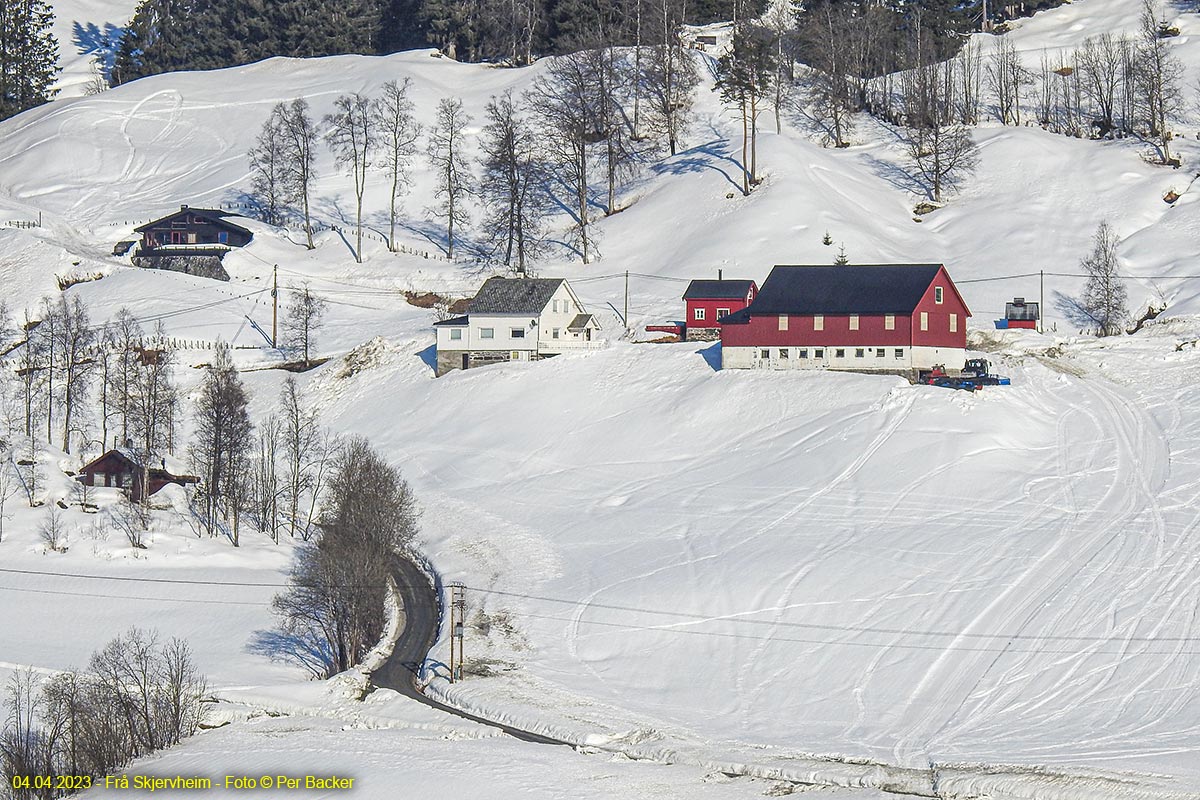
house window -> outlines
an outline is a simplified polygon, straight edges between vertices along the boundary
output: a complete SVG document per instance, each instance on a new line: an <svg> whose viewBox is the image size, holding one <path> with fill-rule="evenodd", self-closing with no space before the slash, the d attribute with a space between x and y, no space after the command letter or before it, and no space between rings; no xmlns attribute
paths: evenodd
<svg viewBox="0 0 1200 800"><path fill-rule="evenodd" d="M560 328L552 328L552 339L560 339Z"/></svg>
<svg viewBox="0 0 1200 800"><path fill-rule="evenodd" d="M798 358L803 359L808 359L808 349L800 349L798 352Z"/></svg>
<svg viewBox="0 0 1200 800"><path fill-rule="evenodd" d="M694 311L694 319L701 321L705 319L705 308L696 308Z"/></svg>
<svg viewBox="0 0 1200 800"><path fill-rule="evenodd" d="M903 348L896 348L894 352L894 357L897 359L902 359L904 356L904 352Z"/></svg>
<svg viewBox="0 0 1200 800"><path fill-rule="evenodd" d="M942 286L936 286L934 292L934 298L936 304L942 304L944 297L944 291Z"/></svg>
<svg viewBox="0 0 1200 800"><path fill-rule="evenodd" d="M854 331L858 331L860 326L859 325L859 315L851 315L849 318L849 330Z"/></svg>
<svg viewBox="0 0 1200 800"><path fill-rule="evenodd" d="M718 321L725 316L729 315L731 309L725 308L717 308L717 319Z"/></svg>
<svg viewBox="0 0 1200 800"><path fill-rule="evenodd" d="M877 358L885 358L885 348L876 348L875 354Z"/></svg>
<svg viewBox="0 0 1200 800"><path fill-rule="evenodd" d="M819 348L814 350L814 358L819 359L824 359L824 348Z"/></svg>
<svg viewBox="0 0 1200 800"><path fill-rule="evenodd" d="M813 317L813 331L822 331L824 328L824 318L821 314Z"/></svg>
<svg viewBox="0 0 1200 800"><path fill-rule="evenodd" d="M895 330L895 315L885 315L885 330Z"/></svg>
<svg viewBox="0 0 1200 800"><path fill-rule="evenodd" d="M494 328L480 328L480 339L494 339Z"/></svg>
<svg viewBox="0 0 1200 800"><path fill-rule="evenodd" d="M769 353L770 353L769 349L762 349L760 355L761 359L769 359Z"/></svg>
<svg viewBox="0 0 1200 800"><path fill-rule="evenodd" d="M855 358L863 358L865 354L864 348L856 348Z"/></svg>
<svg viewBox="0 0 1200 800"><path fill-rule="evenodd" d="M462 329L455 329L451 329L449 337L452 340L462 340Z"/></svg>
<svg viewBox="0 0 1200 800"><path fill-rule="evenodd" d="M845 358L845 349L835 349L835 358Z"/></svg>
<svg viewBox="0 0 1200 800"><path fill-rule="evenodd" d="M91 483L92 486L107 486L105 473L96 470L93 475Z"/></svg>
<svg viewBox="0 0 1200 800"><path fill-rule="evenodd" d="M783 331L788 330L788 317L785 315L780 315L778 319L778 330Z"/></svg>
<svg viewBox="0 0 1200 800"><path fill-rule="evenodd" d="M779 351L779 357L782 359L789 359L789 350L786 348L781 348Z"/></svg>
<svg viewBox="0 0 1200 800"><path fill-rule="evenodd" d="M552 309L554 313L559 313L559 300L555 299L552 302Z"/></svg>
<svg viewBox="0 0 1200 800"><path fill-rule="evenodd" d="M958 328L958 315L955 313L950 314L949 327L950 332L957 332Z"/></svg>
<svg viewBox="0 0 1200 800"><path fill-rule="evenodd" d="M920 331L928 331L928 312L921 311L920 314Z"/></svg>
<svg viewBox="0 0 1200 800"><path fill-rule="evenodd" d="M510 334L511 338L518 339L523 339L525 336L525 332L524 328L510 328Z"/></svg>

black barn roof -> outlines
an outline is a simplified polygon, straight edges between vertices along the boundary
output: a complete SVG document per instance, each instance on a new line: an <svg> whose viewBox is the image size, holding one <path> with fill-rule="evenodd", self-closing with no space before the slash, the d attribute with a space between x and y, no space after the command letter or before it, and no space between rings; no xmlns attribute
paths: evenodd
<svg viewBox="0 0 1200 800"><path fill-rule="evenodd" d="M692 280L683 296L683 300L700 299L734 299L745 298L753 285L753 280Z"/></svg>
<svg viewBox="0 0 1200 800"><path fill-rule="evenodd" d="M164 217L152 221L133 230L141 232L181 216L190 215L202 218L215 225L250 236L252 236L251 231L228 220L227 217L238 215L215 209L210 209L185 206L181 206L180 210Z"/></svg>
<svg viewBox="0 0 1200 800"><path fill-rule="evenodd" d="M750 306L723 319L727 323L747 322L751 316L786 314L792 315L843 314L877 315L882 314L911 314L943 265L938 264L905 264L901 265L856 265L828 266L778 265L774 267Z"/></svg>
<svg viewBox="0 0 1200 800"><path fill-rule="evenodd" d="M507 278L496 276L488 279L482 286L470 304L468 313L481 314L540 314L563 282L562 278Z"/></svg>

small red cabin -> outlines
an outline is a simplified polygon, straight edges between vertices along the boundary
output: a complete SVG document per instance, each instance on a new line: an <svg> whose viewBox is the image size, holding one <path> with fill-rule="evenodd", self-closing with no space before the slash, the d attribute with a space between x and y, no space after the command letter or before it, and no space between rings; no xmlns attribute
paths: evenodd
<svg viewBox="0 0 1200 800"><path fill-rule="evenodd" d="M685 339L690 340L714 340L720 338L720 319L743 309L752 303L758 291L757 284L752 280L692 280L683 296L686 308L685 327Z"/></svg>

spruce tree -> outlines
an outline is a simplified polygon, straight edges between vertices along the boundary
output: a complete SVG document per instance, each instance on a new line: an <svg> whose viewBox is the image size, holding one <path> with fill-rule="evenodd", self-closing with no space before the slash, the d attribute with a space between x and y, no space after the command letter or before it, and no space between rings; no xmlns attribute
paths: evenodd
<svg viewBox="0 0 1200 800"><path fill-rule="evenodd" d="M54 94L53 84L60 69L58 65L58 44L51 31L54 15L46 0L4 0L0 5L0 119L4 119L48 101Z"/></svg>

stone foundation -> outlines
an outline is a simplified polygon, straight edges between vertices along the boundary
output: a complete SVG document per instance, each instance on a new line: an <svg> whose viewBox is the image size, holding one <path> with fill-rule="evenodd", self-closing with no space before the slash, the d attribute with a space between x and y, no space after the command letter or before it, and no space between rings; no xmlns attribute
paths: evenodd
<svg viewBox="0 0 1200 800"><path fill-rule="evenodd" d="M132 258L133 266L141 268L173 271L205 278L225 281L229 281L230 277L223 267L220 257L212 255L194 256L180 256L136 256Z"/></svg>

